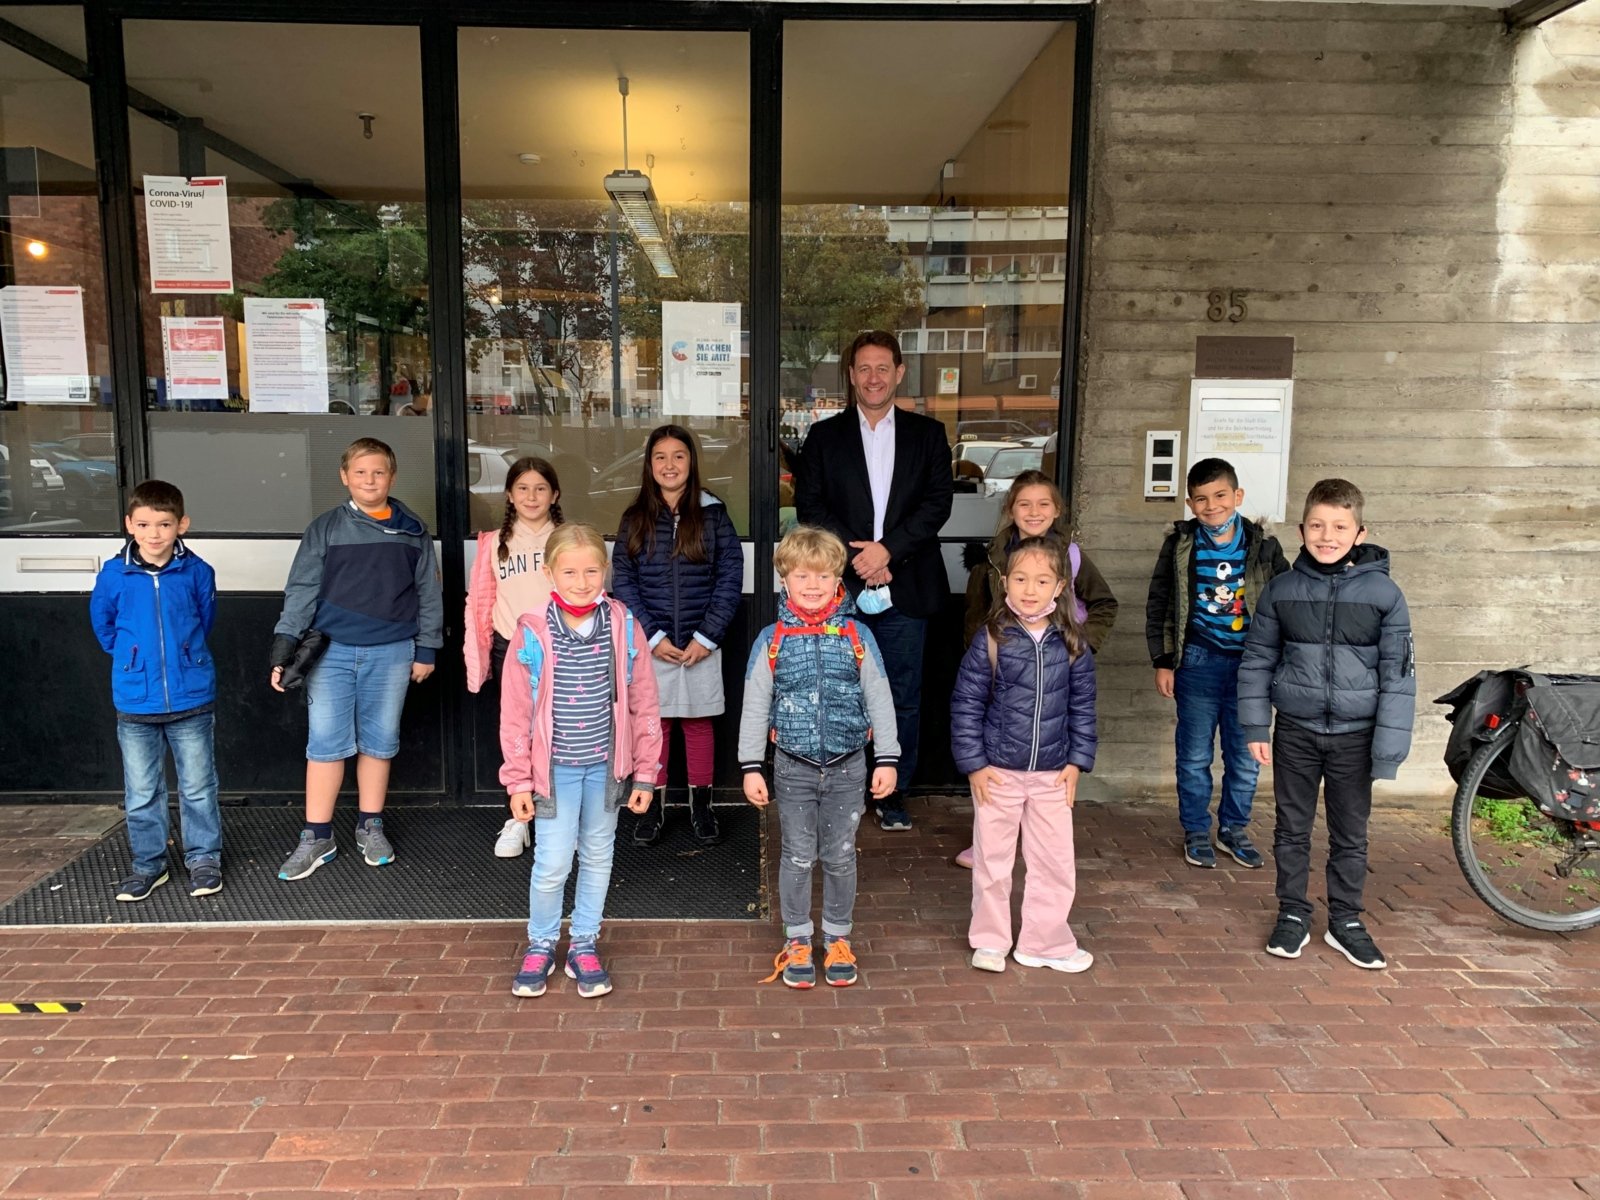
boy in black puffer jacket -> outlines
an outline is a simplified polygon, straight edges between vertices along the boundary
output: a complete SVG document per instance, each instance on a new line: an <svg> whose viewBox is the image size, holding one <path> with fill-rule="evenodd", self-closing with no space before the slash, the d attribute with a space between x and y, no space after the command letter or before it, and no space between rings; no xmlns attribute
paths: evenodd
<svg viewBox="0 0 1600 1200"><path fill-rule="evenodd" d="M1330 479L1317 482L1307 495L1301 529L1304 546L1291 571L1272 580L1259 598L1239 673L1239 714L1251 753L1258 763L1274 765L1278 920L1266 947L1269 954L1295 959L1308 942L1312 907L1306 898L1312 830L1319 784L1324 785L1329 841L1327 880L1329 926L1324 940L1358 966L1378 970L1387 964L1360 921L1373 778L1393 779L1410 746L1415 700L1414 651L1407 604L1398 585L1389 576L1389 552L1364 543L1363 494L1347 480ZM1271 730L1271 708L1279 710L1276 731Z"/></svg>

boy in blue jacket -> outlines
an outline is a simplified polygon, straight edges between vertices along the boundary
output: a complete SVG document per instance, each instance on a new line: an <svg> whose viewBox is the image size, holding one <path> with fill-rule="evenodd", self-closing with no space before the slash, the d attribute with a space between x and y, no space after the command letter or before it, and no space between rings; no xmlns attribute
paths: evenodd
<svg viewBox="0 0 1600 1200"><path fill-rule="evenodd" d="M96 637L113 660L112 691L117 713L117 735L124 762L126 824L133 861L132 873L118 885L117 901L140 901L169 880L167 850L169 819L164 763L166 749L171 749L179 786L184 859L193 897L221 891L221 826L213 736L216 687L215 668L206 640L216 617L215 572L180 540L190 527L181 490L167 482L150 479L137 486L129 499L125 519L128 541L121 554L101 568L91 596L90 613Z"/></svg>

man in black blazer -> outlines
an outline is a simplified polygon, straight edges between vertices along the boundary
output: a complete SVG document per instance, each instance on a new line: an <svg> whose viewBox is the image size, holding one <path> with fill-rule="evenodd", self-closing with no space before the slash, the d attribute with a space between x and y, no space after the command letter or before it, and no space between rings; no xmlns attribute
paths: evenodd
<svg viewBox="0 0 1600 1200"><path fill-rule="evenodd" d="M926 618L937 612L951 592L937 536L951 513L953 484L950 449L942 423L893 404L906 369L895 335L879 330L859 334L843 359L852 403L844 412L814 424L805 441L795 497L799 522L829 530L844 540L851 555L844 582L860 606L862 589L871 589L890 606L877 614L860 613L882 650L894 698L900 747L898 789L878 804L879 823L884 829L903 830L912 827L902 797L916 767Z"/></svg>

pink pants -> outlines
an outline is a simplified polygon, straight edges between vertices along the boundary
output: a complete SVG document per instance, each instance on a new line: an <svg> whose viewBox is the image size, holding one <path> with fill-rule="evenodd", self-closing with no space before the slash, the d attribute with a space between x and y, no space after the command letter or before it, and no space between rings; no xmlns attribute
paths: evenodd
<svg viewBox="0 0 1600 1200"><path fill-rule="evenodd" d="M711 787L714 775L714 754L713 721L712 717L692 717L688 718L662 718L662 747L659 780L665 783L667 767L671 757L673 727L677 726L682 730L688 784L693 787Z"/></svg>
<svg viewBox="0 0 1600 1200"><path fill-rule="evenodd" d="M1006 952L1012 945L1011 893L1019 833L1026 871L1021 930L1015 947L1029 955L1048 958L1068 958L1079 946L1067 920L1076 893L1072 809L1065 802L1063 786L1055 782L1057 772L1031 772L996 769L997 778L989 787L990 804L975 806L972 920L969 929L969 946Z"/></svg>

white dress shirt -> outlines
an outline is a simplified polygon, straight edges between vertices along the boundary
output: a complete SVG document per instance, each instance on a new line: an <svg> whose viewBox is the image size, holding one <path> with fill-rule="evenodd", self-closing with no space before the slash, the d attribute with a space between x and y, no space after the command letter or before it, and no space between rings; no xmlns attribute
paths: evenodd
<svg viewBox="0 0 1600 1200"><path fill-rule="evenodd" d="M882 541L885 517L890 493L895 462L895 406L891 405L888 411L874 429L858 407L860 432L867 468L874 512L873 541Z"/></svg>

